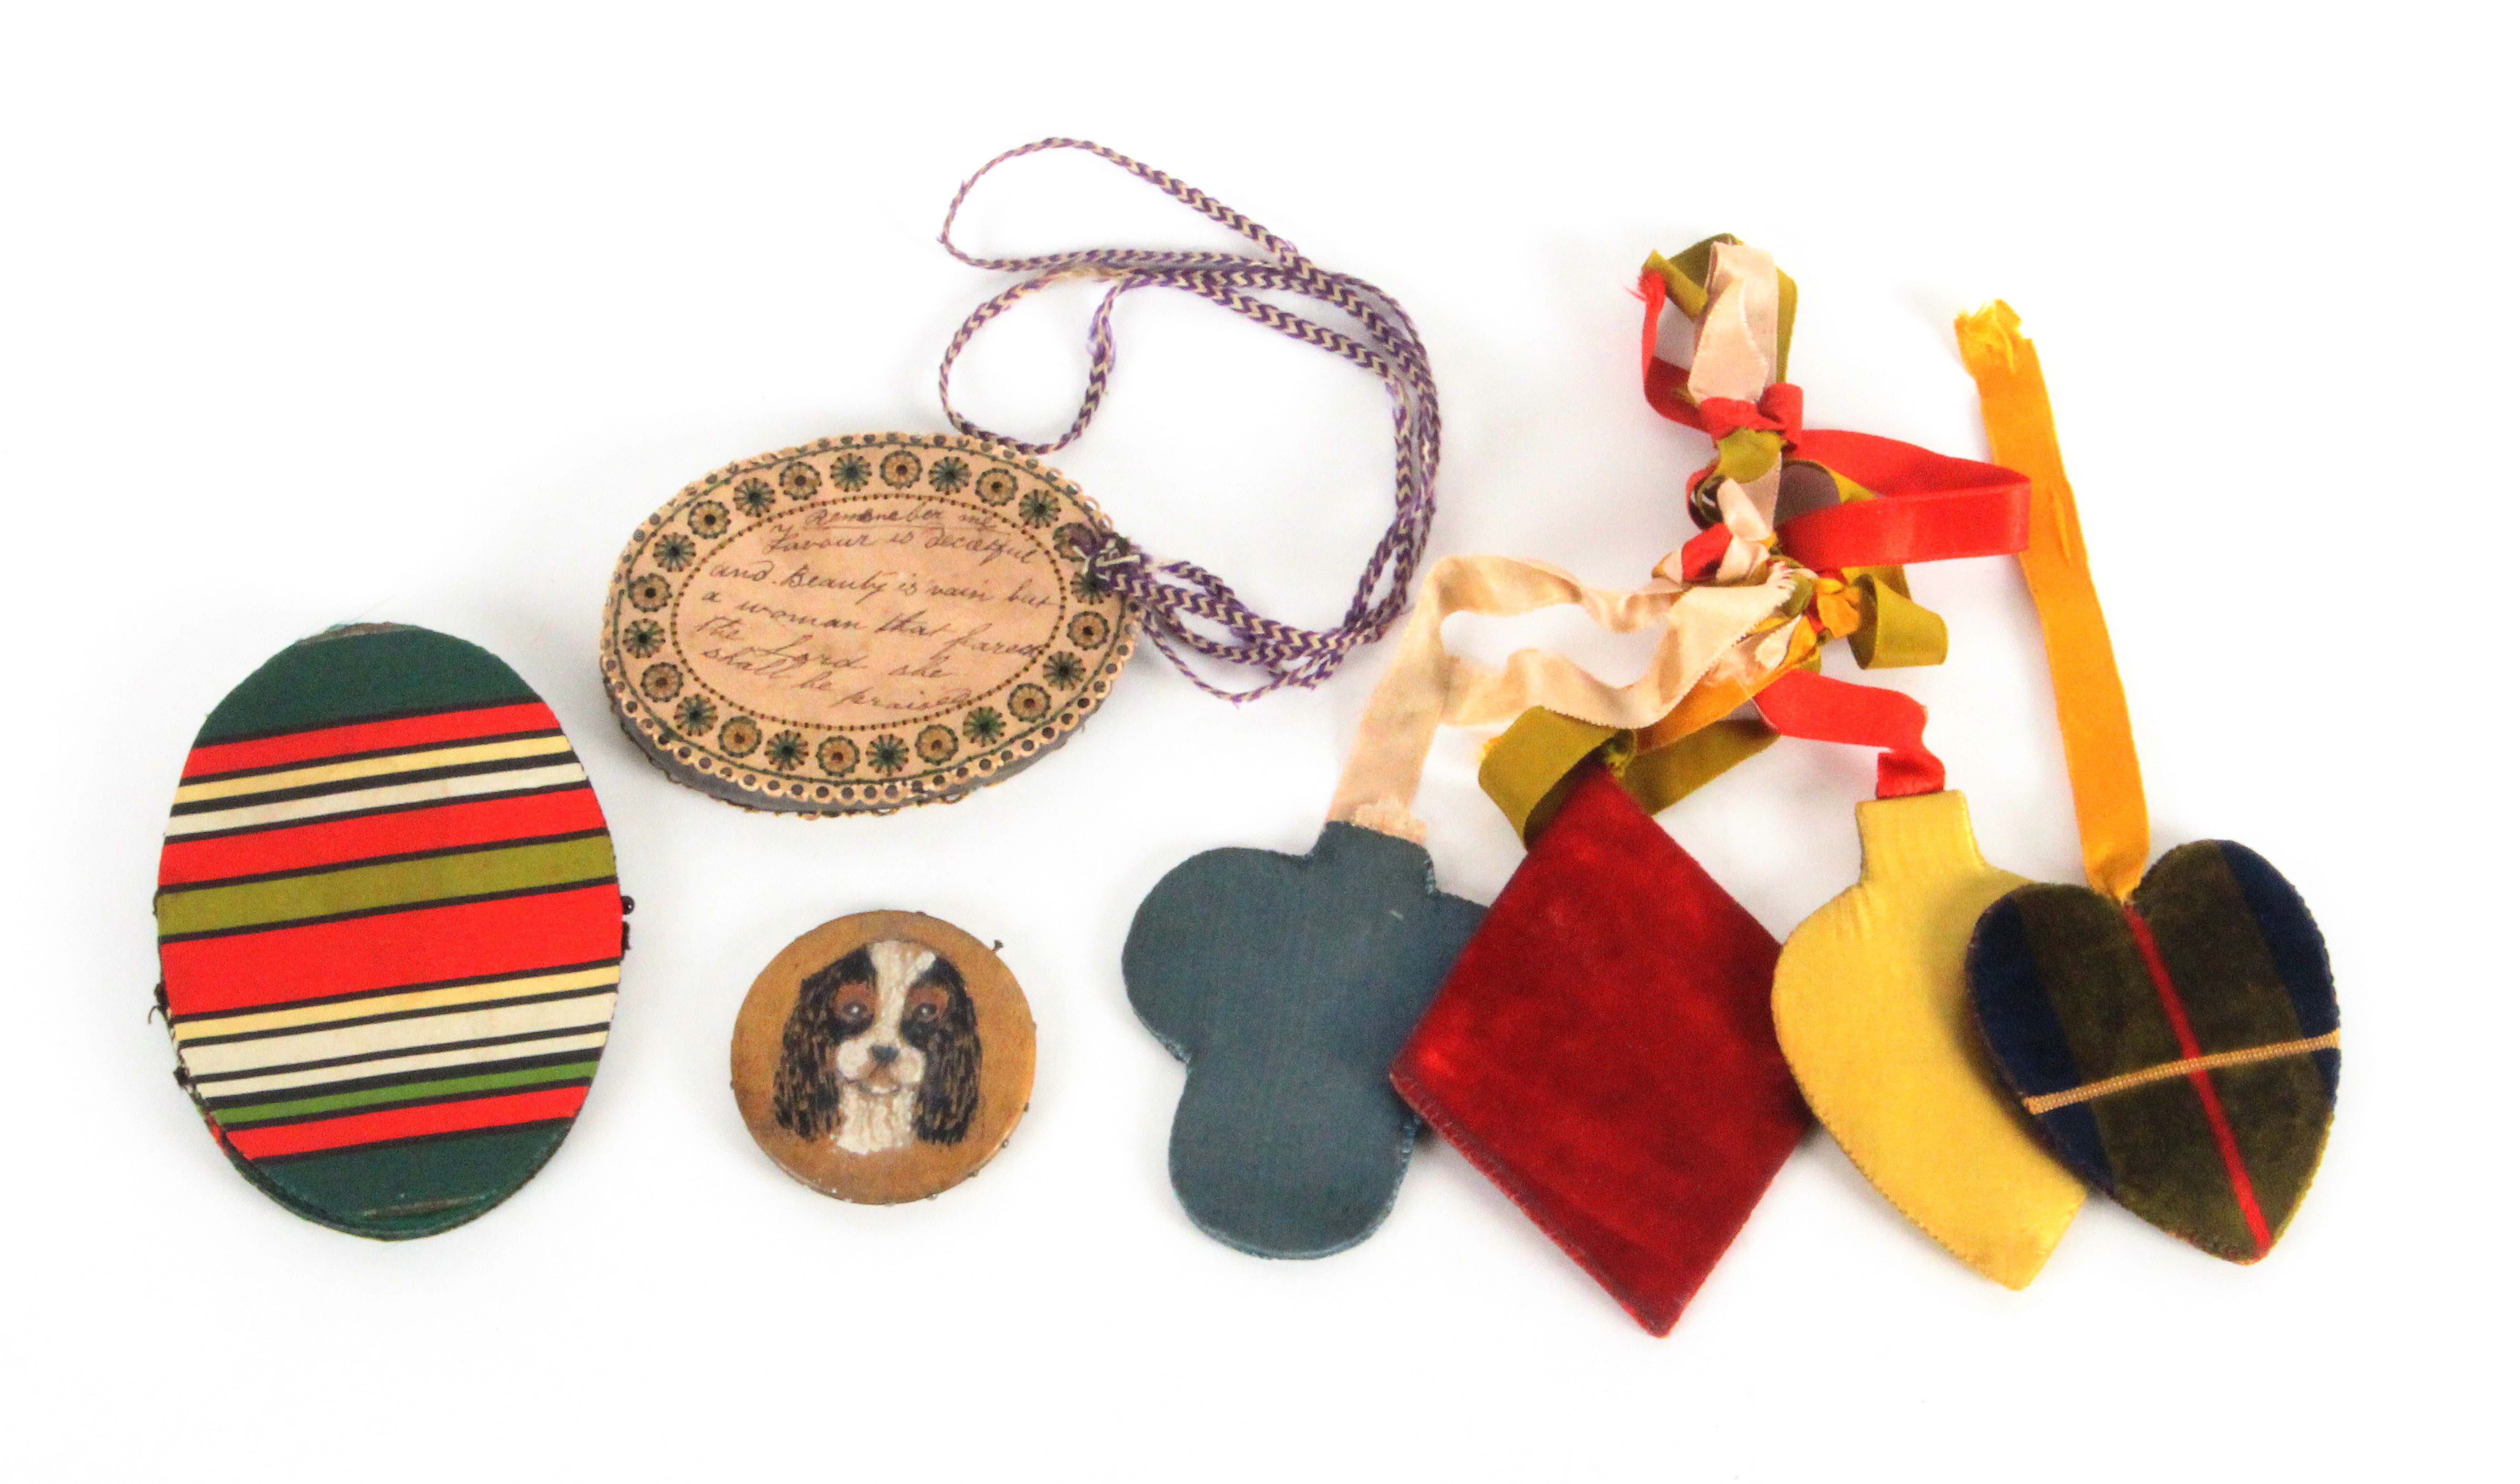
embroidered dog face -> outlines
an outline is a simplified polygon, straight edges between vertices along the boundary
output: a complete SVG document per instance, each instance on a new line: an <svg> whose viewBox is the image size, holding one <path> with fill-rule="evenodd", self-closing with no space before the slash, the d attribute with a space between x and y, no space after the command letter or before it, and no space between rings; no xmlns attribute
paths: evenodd
<svg viewBox="0 0 2520 1484"><path fill-rule="evenodd" d="M828 1141L853 1154L878 1153L918 1143L956 1145L968 1135L980 1096L981 1047L973 1002L954 963L921 942L887 938L852 951L806 977L784 1028L772 1105L778 1124L801 1138Z"/></svg>
<svg viewBox="0 0 2520 1484"><path fill-rule="evenodd" d="M730 1047L730 1087L748 1133L774 1163L800 1183L836 1199L878 1205L926 1199L969 1178L1005 1147L1030 1103L1037 1032L1021 988L994 946L942 920L907 911L878 910L837 918L797 936L762 967L738 1013Z"/></svg>

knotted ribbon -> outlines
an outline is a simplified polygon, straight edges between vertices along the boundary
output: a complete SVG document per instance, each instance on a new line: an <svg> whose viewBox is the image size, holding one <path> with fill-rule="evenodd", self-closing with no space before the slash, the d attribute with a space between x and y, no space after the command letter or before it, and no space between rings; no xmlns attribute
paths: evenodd
<svg viewBox="0 0 2520 1484"><path fill-rule="evenodd" d="M1573 765L1598 751L1646 808L1660 808L1747 757L1777 734L1880 747L1877 787L1883 798L1941 789L1944 768L1923 743L1924 708L1909 697L1817 675L1821 647L1845 637L1864 667L1940 663L1947 644L1943 620L1909 597L1905 563L2020 552L2029 541L2031 482L2016 472L1870 434L1804 427L1802 391L1783 378L1797 294L1766 253L1719 236L1669 259L1655 254L1643 270L1642 378L1646 401L1662 416L1708 433L1716 456L1689 480L1691 512L1706 528L1658 566L1657 575L1683 585L1754 586L1785 594L1775 614L1722 664L1711 666L1669 712L1643 727L1620 731L1605 713L1575 714L1509 730L1488 752L1481 784L1525 834L1546 821L1550 802ZM1657 353L1665 311L1675 305L1695 324L1694 355L1686 369ZM1778 522L1778 503L1788 482L1835 501ZM1725 722L1747 703L1761 720Z"/></svg>

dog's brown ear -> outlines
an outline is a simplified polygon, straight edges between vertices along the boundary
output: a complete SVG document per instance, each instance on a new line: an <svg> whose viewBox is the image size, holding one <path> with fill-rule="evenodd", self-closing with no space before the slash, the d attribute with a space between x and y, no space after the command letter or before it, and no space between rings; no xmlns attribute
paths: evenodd
<svg viewBox="0 0 2520 1484"><path fill-rule="evenodd" d="M914 1115L914 1132L922 1143L959 1144L967 1135L977 1110L982 1055L974 1007L958 970L940 955L922 978L948 990L948 1004L940 1024L920 1041L927 1061Z"/></svg>
<svg viewBox="0 0 2520 1484"><path fill-rule="evenodd" d="M781 1057L774 1083L773 1113L779 1125L803 1139L818 1139L828 1132L838 1118L840 1094L837 1072L832 1053L837 1041L837 992L843 985L873 981L874 969L870 955L863 947L805 978L783 1031Z"/></svg>

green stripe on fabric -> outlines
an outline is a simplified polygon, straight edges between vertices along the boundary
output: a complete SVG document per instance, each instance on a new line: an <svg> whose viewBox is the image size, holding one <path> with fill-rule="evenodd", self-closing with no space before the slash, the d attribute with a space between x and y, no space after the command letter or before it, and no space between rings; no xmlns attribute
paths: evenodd
<svg viewBox="0 0 2520 1484"><path fill-rule="evenodd" d="M2164 1014L2148 969L2117 903L2084 887L2044 884L2017 890L2012 897L2023 920L2041 983L2067 1041L2080 1082L2099 1081L2179 1059L2184 1053Z"/></svg>
<svg viewBox="0 0 2520 1484"><path fill-rule="evenodd" d="M423 904L430 901L516 891L605 878L614 874L614 858L608 834L490 849L167 895L158 901L158 930L161 936L230 929Z"/></svg>
<svg viewBox="0 0 2520 1484"><path fill-rule="evenodd" d="M239 1159L235 1163L252 1183L297 1214L353 1235L387 1240L415 1238L444 1232L481 1215L523 1185L557 1150L570 1127L564 1123L487 1130L406 1144L356 1147L260 1164Z"/></svg>
<svg viewBox="0 0 2520 1484"><path fill-rule="evenodd" d="M2149 924L2171 980L2184 991L2184 1010L2201 1050L2210 1054L2297 1040L2307 1035L2246 898L2220 848L2209 840L2178 846L2150 868L2134 895L2133 904Z"/></svg>
<svg viewBox="0 0 2520 1484"><path fill-rule="evenodd" d="M2182 844L2153 865L2135 893L2134 905L2149 923L2201 1049L2209 1054L2297 1040L2306 1034L2277 966L2225 853L2212 841ZM2306 1191L2321 1159L2333 1107L2324 1082L2309 1056L2218 1070L2212 1076L2262 1209L2277 1234ZM2221 1254L2250 1261L2258 1254L2254 1240L2243 1228Z"/></svg>
<svg viewBox="0 0 2520 1484"><path fill-rule="evenodd" d="M489 652L464 641L429 630L399 625L355 625L330 630L297 642L271 658L224 697L205 722L194 744L202 745L237 738L311 729L377 716L532 701L539 697L510 667Z"/></svg>
<svg viewBox="0 0 2520 1484"><path fill-rule="evenodd" d="M2115 1197L2129 1209L2220 1256L2244 1260L2255 1257L2257 1249L2234 1194L2232 1180L2192 1081L2182 1075L2097 1100L2091 1104L2116 1178Z"/></svg>
<svg viewBox="0 0 2520 1484"><path fill-rule="evenodd" d="M223 1126L236 1127L277 1119L344 1110L378 1104L497 1091L592 1078L600 1063L590 1059L566 1064L364 1089L347 1093L218 1109L213 1114Z"/></svg>

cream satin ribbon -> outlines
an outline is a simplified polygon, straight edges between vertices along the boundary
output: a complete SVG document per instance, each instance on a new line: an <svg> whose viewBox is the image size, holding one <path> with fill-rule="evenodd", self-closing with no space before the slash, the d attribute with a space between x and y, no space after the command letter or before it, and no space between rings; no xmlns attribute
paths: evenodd
<svg viewBox="0 0 2520 1484"><path fill-rule="evenodd" d="M1663 578L1630 591L1594 588L1549 563L1496 556L1458 556L1440 560L1430 570L1386 672L1375 689L1329 811L1329 819L1418 840L1424 829L1411 810L1438 727L1502 725L1535 704L1604 728L1642 729L1668 715L1701 683L1782 661L1792 626L1772 624L1795 595L1794 574L1780 566L1760 583L1733 586L1677 584ZM1509 617L1570 604L1612 632L1663 631L1644 673L1627 686L1612 687L1564 657L1537 650L1517 651L1500 671L1446 652L1443 621L1457 611Z"/></svg>
<svg viewBox="0 0 2520 1484"><path fill-rule="evenodd" d="M1778 274L1773 255L1761 249L1736 244L1716 243L1711 251L1707 285L1708 304L1699 324L1687 386L1693 401L1721 398L1756 403L1776 378L1779 304ZM1727 564L1741 557L1740 545L1769 538L1782 471L1781 462L1744 486L1728 478L1718 486L1718 501L1727 524L1738 539Z"/></svg>

